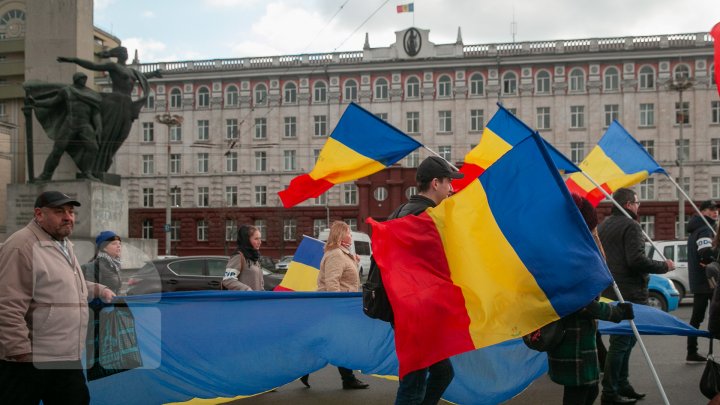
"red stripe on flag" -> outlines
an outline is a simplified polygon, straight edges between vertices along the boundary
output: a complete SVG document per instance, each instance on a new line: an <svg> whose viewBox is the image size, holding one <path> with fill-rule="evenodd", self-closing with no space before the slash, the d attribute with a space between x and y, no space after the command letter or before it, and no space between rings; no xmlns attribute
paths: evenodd
<svg viewBox="0 0 720 405"><path fill-rule="evenodd" d="M714 40L714 67L715 81L717 85L717 90L720 95L720 23L717 23L712 29L710 33Z"/></svg>
<svg viewBox="0 0 720 405"><path fill-rule="evenodd" d="M396 8L397 13L402 13L403 11L403 7L405 6L401 5L398 5Z"/></svg>
<svg viewBox="0 0 720 405"><path fill-rule="evenodd" d="M315 180L308 174L304 174L294 178L286 190L281 190L278 194L285 208L289 208L300 203L309 198L317 197L332 187L334 184L324 179Z"/></svg>
<svg viewBox="0 0 720 405"><path fill-rule="evenodd" d="M459 171L465 175L462 179L456 179L452 180L452 184L454 192L458 192L467 186L479 177L486 169L471 163L466 162L460 167Z"/></svg>
<svg viewBox="0 0 720 405"><path fill-rule="evenodd" d="M275 291L281 291L290 292L294 292L295 290L284 287L280 285L278 285L272 290Z"/></svg>
<svg viewBox="0 0 720 405"><path fill-rule="evenodd" d="M580 186L569 177L566 181L566 185L569 191L573 193L577 194L588 199L591 204L595 207L603 200L605 199L605 195L598 188L594 188L588 192ZM612 194L614 190L611 190L609 186L606 183L601 185L604 190L609 194Z"/></svg>

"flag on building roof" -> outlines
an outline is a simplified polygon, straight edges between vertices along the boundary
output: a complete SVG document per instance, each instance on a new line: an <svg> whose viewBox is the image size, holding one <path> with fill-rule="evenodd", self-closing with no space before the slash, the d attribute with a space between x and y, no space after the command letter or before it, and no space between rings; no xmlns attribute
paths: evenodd
<svg viewBox="0 0 720 405"><path fill-rule="evenodd" d="M310 173L294 177L288 188L278 193L285 208L290 208L310 198L318 197L334 185L358 179L373 174L395 163L422 145L421 143L354 103L350 103L343 114L321 151L314 168Z"/></svg>
<svg viewBox="0 0 720 405"><path fill-rule="evenodd" d="M651 173L667 173L643 147L617 121L613 121L597 145L579 165L580 169L600 185L609 194L620 188L634 185L646 179ZM574 173L565 181L569 190L586 198L595 206L606 197L589 179L581 173Z"/></svg>
<svg viewBox="0 0 720 405"><path fill-rule="evenodd" d="M317 291L317 279L321 262L324 252L325 243L309 236L303 235L303 238L295 252L292 260L289 264L285 275L279 285L275 287L274 291Z"/></svg>
<svg viewBox="0 0 720 405"><path fill-rule="evenodd" d="M395 314L396 351L399 359L401 376L457 354L516 338L581 308L599 294L612 280L601 254L539 136L531 134L498 159L462 191L421 214L380 223L371 220L373 254L382 272L383 281ZM507 136L501 129L497 137Z"/></svg>
<svg viewBox="0 0 720 405"><path fill-rule="evenodd" d="M414 3L409 3L407 4L397 5L396 9L398 14L399 13L410 12L414 12Z"/></svg>
<svg viewBox="0 0 720 405"><path fill-rule="evenodd" d="M720 23L718 23L711 29L710 34L714 40L714 67L715 83L718 84L717 89L720 95Z"/></svg>

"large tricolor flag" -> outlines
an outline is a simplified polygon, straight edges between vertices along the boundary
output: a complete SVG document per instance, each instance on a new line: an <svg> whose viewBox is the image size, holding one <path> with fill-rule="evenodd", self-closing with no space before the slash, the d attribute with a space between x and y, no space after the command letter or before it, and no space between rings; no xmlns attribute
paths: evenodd
<svg viewBox="0 0 720 405"><path fill-rule="evenodd" d="M293 260L289 263L287 271L280 284L275 287L274 291L317 291L317 279L322 258L324 254L324 249L325 243L309 236L304 235L293 256Z"/></svg>
<svg viewBox="0 0 720 405"><path fill-rule="evenodd" d="M720 23L718 23L711 29L710 33L714 40L714 65L715 83L718 84L717 88L720 95Z"/></svg>
<svg viewBox="0 0 720 405"><path fill-rule="evenodd" d="M324 146L312 171L294 178L287 189L278 193L285 208L294 206L309 198L317 197L329 189L334 185L358 179L372 174L392 165L422 145L421 143L354 103L350 103Z"/></svg>
<svg viewBox="0 0 720 405"><path fill-rule="evenodd" d="M374 257L382 271L383 281L395 314L396 351L398 355L401 376L457 354L516 338L577 310L587 304L612 282L611 276L593 239L539 136L532 133L496 161L462 191L421 214L380 223L371 220Z"/></svg>
<svg viewBox="0 0 720 405"><path fill-rule="evenodd" d="M414 12L414 3L409 3L407 4L397 5L396 7L397 13L412 12Z"/></svg>
<svg viewBox="0 0 720 405"><path fill-rule="evenodd" d="M652 173L667 173L653 158L617 121L613 121L597 145L579 165L580 169L600 185L609 194L620 188L634 185L644 180ZM566 181L567 186L570 191L585 197L595 206L605 198L604 194L588 179L581 173L574 173Z"/></svg>

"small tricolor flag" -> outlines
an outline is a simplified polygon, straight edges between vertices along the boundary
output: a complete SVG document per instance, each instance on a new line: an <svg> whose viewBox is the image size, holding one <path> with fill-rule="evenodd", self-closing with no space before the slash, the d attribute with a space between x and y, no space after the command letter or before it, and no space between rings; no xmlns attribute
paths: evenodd
<svg viewBox="0 0 720 405"><path fill-rule="evenodd" d="M409 3L407 4L397 5L397 13L412 12L414 12L414 3Z"/></svg>
<svg viewBox="0 0 720 405"><path fill-rule="evenodd" d="M317 291L317 279L321 260L323 256L325 243L319 240L303 235L303 238L295 252L293 260L289 263L287 271L281 283L275 287L274 291Z"/></svg>
<svg viewBox="0 0 720 405"><path fill-rule="evenodd" d="M715 83L718 84L717 88L720 95L720 23L718 23L711 29L710 34L714 40L714 65Z"/></svg>

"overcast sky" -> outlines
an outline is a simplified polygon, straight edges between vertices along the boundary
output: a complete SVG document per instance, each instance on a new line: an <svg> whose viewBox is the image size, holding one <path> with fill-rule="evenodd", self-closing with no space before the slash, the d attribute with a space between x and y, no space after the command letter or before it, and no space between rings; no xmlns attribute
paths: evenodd
<svg viewBox="0 0 720 405"><path fill-rule="evenodd" d="M120 38L132 55L137 48L141 62L172 61L363 50L365 32L369 33L370 47L385 47L394 42L394 32L412 26L430 30L430 41L438 44L455 42L459 26L465 44L482 44L514 41L510 23L516 22L515 42L546 40L707 32L720 20L720 0L488 0L414 0L415 13L396 13L396 5L410 2L406 0L95 0L94 21L96 26Z"/></svg>

